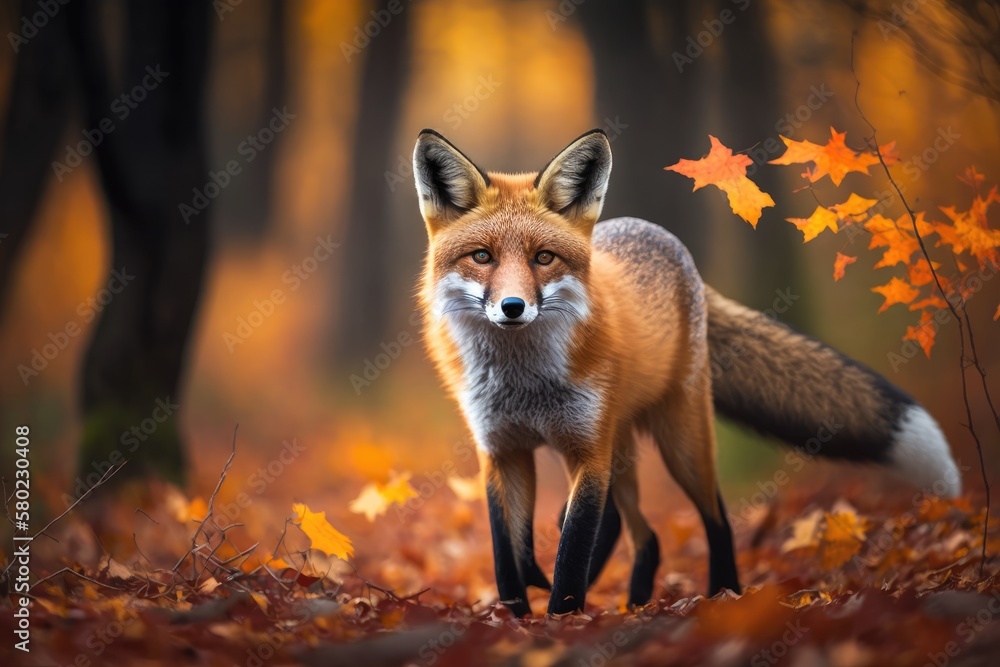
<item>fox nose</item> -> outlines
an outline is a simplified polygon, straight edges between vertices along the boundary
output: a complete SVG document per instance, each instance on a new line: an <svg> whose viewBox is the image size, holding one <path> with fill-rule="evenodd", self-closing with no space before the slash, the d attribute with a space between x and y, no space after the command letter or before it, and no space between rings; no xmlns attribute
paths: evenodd
<svg viewBox="0 0 1000 667"><path fill-rule="evenodd" d="M502 300L500 306L502 311L506 317L513 319L517 318L525 311L525 303L523 299L516 297L507 297Z"/></svg>

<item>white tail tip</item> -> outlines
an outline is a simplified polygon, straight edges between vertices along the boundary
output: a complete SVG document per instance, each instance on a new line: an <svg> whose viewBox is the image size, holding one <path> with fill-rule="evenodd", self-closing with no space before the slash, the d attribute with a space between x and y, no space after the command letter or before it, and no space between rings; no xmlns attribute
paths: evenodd
<svg viewBox="0 0 1000 667"><path fill-rule="evenodd" d="M949 446L937 422L919 405L911 405L903 413L898 421L893 434L893 441L890 451L890 460L897 473L910 483L924 491L950 498L960 495L962 487L961 477L951 454Z"/></svg>

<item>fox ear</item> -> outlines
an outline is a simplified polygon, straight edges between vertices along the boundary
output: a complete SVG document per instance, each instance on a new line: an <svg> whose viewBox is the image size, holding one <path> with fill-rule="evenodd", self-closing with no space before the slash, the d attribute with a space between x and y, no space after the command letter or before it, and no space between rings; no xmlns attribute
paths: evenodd
<svg viewBox="0 0 1000 667"><path fill-rule="evenodd" d="M474 208L482 198L489 183L488 176L444 137L433 130L424 129L418 137L413 154L414 175L421 211L428 228L432 230Z"/></svg>
<svg viewBox="0 0 1000 667"><path fill-rule="evenodd" d="M598 128L581 136L560 152L537 176L535 183L544 204L557 213L566 217L592 223L600 216L608 186L612 163L610 144L605 133Z"/></svg>

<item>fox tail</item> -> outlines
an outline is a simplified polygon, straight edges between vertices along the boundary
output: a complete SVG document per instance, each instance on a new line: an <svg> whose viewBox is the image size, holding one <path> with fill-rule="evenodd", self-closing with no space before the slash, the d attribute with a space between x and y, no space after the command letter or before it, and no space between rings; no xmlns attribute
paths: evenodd
<svg viewBox="0 0 1000 667"><path fill-rule="evenodd" d="M799 333L769 317L726 298L706 286L708 310L708 334L714 403L718 413L810 453L840 460L885 464L916 486L950 498L961 494L961 478L941 429L928 412L909 395L866 366L848 358L827 345Z"/></svg>

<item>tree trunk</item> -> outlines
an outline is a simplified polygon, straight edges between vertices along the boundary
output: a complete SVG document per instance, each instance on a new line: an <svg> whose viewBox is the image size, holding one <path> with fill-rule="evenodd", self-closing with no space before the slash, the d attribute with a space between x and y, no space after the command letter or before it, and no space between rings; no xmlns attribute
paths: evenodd
<svg viewBox="0 0 1000 667"><path fill-rule="evenodd" d="M125 457L130 462L116 478L153 474L179 482L184 480L185 460L179 429L179 384L208 254L210 205L196 213L181 214L181 204L197 209L192 189L204 190L208 179L202 118L203 92L208 63L211 4L192 0L131 0L126 6L127 33L122 91L112 92L102 49L97 4L91 0L76 0L72 5L75 38L85 86L86 124L92 127L110 115L116 127L96 149L101 181L106 193L112 228L112 282L117 274L119 290L102 312L84 362L82 399L84 424L79 470L83 476ZM107 101L129 94L128 116L122 107Z"/></svg>
<svg viewBox="0 0 1000 667"><path fill-rule="evenodd" d="M3 130L3 145L0 154L0 319L4 312L17 261L52 171L53 159L64 160L56 154L56 149L66 130L74 92L67 82L72 80L72 55L68 43L67 16L60 11L28 43L19 45ZM36 9L36 2L24 0L21 15L30 16Z"/></svg>
<svg viewBox="0 0 1000 667"><path fill-rule="evenodd" d="M362 359L370 355L387 336L394 291L400 283L397 267L391 251L390 201L385 175L392 157L391 152L400 117L408 72L411 8L392 16L391 22L370 42L363 55L364 59L353 148L351 195L339 277L340 307L334 325L337 329L335 359L338 370L347 371L360 365ZM378 0L375 10L388 12L389 0Z"/></svg>

